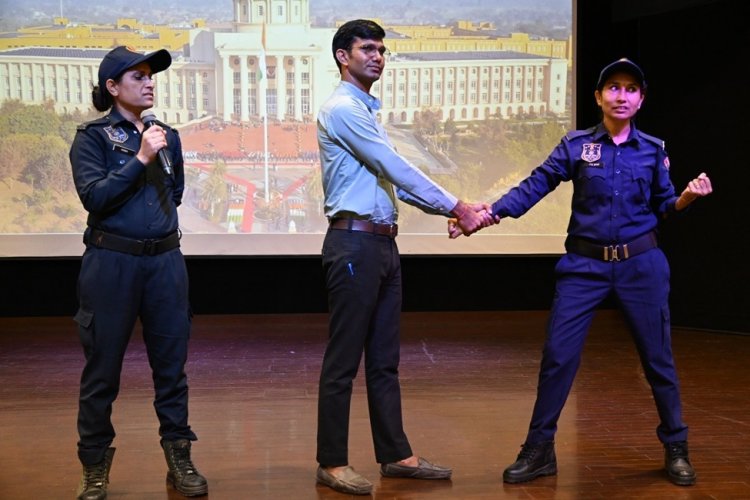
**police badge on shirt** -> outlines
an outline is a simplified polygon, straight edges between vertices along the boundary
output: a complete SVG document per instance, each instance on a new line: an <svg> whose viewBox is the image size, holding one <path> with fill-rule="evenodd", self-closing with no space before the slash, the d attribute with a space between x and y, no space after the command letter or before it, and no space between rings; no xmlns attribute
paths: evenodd
<svg viewBox="0 0 750 500"><path fill-rule="evenodd" d="M126 131L121 127L113 127L110 125L103 128L106 133L111 141L115 143L122 144L128 139L128 135Z"/></svg>
<svg viewBox="0 0 750 500"><path fill-rule="evenodd" d="M595 168L603 168L604 164L600 162L601 158L601 149L602 145L599 143L585 143L582 147L581 159L587 163L586 167Z"/></svg>
<svg viewBox="0 0 750 500"><path fill-rule="evenodd" d="M136 155L136 151L126 147L123 144L129 137L126 131L121 127L106 126L103 129L112 143L112 150L132 156ZM121 164L124 164L124 161L120 161Z"/></svg>

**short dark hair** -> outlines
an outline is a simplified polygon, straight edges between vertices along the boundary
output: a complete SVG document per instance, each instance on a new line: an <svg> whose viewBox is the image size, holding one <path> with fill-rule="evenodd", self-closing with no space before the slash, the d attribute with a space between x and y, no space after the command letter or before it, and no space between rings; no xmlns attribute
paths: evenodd
<svg viewBox="0 0 750 500"><path fill-rule="evenodd" d="M356 19L345 23L339 27L333 38L332 45L332 51L334 59L340 71L341 65L336 56L337 50L343 49L350 53L355 38L375 40L382 40L386 35L384 29L374 21L362 19Z"/></svg>

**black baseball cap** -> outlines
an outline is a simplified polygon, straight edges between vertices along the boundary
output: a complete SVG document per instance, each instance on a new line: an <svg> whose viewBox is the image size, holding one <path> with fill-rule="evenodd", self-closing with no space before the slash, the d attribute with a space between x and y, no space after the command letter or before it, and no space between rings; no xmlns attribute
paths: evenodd
<svg viewBox="0 0 750 500"><path fill-rule="evenodd" d="M171 65L172 59L170 53L165 49L161 49L151 53L145 54L127 46L118 46L106 54L99 67L98 74L99 84L100 88L104 88L105 84L108 79L115 79L128 69L143 62L147 62L151 69L152 73L156 73L165 70Z"/></svg>
<svg viewBox="0 0 750 500"><path fill-rule="evenodd" d="M621 58L611 63L603 68L600 73L596 88L597 90L601 90L609 77L616 72L624 72L629 74L635 78L642 90L645 90L646 84L644 73L638 65L632 61L626 58Z"/></svg>

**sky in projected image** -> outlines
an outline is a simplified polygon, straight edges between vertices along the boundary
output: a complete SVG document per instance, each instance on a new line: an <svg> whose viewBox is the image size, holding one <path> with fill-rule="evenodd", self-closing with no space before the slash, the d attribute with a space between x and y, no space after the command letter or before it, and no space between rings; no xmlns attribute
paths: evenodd
<svg viewBox="0 0 750 500"><path fill-rule="evenodd" d="M466 201L494 201L540 164L572 124L572 5L569 0L509 1L382 1L373 5L331 0L273 2L136 0L107 2L5 1L0 28L0 205L0 256L80 255L86 218L72 184L67 154L77 125L99 116L90 104L90 90L101 58L113 45L131 45L145 51L166 48L173 54L173 65L156 77L156 117L180 130L185 161L186 187L180 214L185 254L317 254L326 227L315 126L316 112L339 80L329 45L337 24L358 17L375 18L386 27L389 56L383 76L371 91L383 104L379 117L396 149L448 190ZM403 203L399 203L399 242L404 253L558 253L569 217L570 188L564 184L519 220L507 220L471 238L448 243L445 218L427 215Z"/></svg>

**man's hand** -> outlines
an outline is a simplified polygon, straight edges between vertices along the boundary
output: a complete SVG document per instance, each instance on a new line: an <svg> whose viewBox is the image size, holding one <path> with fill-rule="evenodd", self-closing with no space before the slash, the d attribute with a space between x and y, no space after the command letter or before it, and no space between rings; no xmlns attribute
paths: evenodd
<svg viewBox="0 0 750 500"><path fill-rule="evenodd" d="M487 203L476 203L468 204L460 200L451 212L455 217L448 220L448 233L450 238L454 239L462 234L468 236L481 229L497 223L501 219L498 217L493 218L491 211L491 205Z"/></svg>

